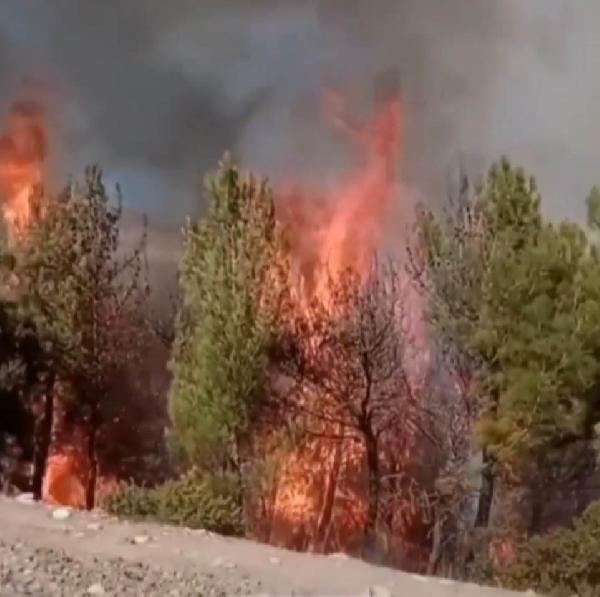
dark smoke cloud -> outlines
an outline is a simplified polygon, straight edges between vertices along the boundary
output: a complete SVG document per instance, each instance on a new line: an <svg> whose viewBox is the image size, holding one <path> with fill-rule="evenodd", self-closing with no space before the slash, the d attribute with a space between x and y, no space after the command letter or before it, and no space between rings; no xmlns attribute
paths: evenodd
<svg viewBox="0 0 600 597"><path fill-rule="evenodd" d="M447 171L461 161L477 170L505 151L537 171L553 211L572 214L580 208L566 209L564 196L578 206L595 177L598 85L596 81L600 56L594 29L600 10L587 0L366 0L278 1L104 0L100 2L73 0L3 0L0 6L0 99L9 100L24 77L33 76L49 82L54 93L63 173L75 172L85 163L97 161L123 183L126 199L138 208L157 212L159 217L176 221L196 206L195 190L205 170L213 168L224 149L232 149L245 164L277 178L291 175L310 179L337 174L344 165L345 154L320 122L318 100L323 84L341 85L365 110L381 80L398 78L407 108L403 175L429 196L441 193Z"/></svg>

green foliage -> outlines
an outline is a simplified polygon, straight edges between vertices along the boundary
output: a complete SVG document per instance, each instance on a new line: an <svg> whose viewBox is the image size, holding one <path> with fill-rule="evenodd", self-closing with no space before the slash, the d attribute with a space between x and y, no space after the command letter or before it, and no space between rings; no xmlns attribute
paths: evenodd
<svg viewBox="0 0 600 597"><path fill-rule="evenodd" d="M200 528L227 535L243 535L244 526L241 491L236 480L222 476L209 476L193 470L180 479L152 488L123 485L114 493L108 497L105 506L112 513L124 517L150 519L165 523L185 526L191 528Z"/></svg>
<svg viewBox="0 0 600 597"><path fill-rule="evenodd" d="M149 488L127 483L121 483L115 491L110 493L104 500L103 507L109 512L121 517L135 519L158 519L159 507L159 494L157 490L153 488Z"/></svg>
<svg viewBox="0 0 600 597"><path fill-rule="evenodd" d="M32 321L20 310L17 290L18 284L15 271L16 261L15 256L6 242L6 238L0 233L0 394L17 396L26 402L30 395L30 391L37 382L42 381L47 373L47 357L41 345Z"/></svg>
<svg viewBox="0 0 600 597"><path fill-rule="evenodd" d="M542 453L547 446L588 433L598 414L593 407L600 371L600 260L595 246L591 246L584 231L574 224L566 222L557 225L543 221L540 209L540 197L534 181L504 160L492 168L487 178L457 213L445 219L424 213L421 225L428 274L432 284L432 317L441 333L474 370L480 417L478 432L481 443L503 460L533 452Z"/></svg>
<svg viewBox="0 0 600 597"><path fill-rule="evenodd" d="M95 168L89 168L81 184L72 184L60 199L43 201L47 206L43 217L29 230L27 237L18 247L16 270L18 274L21 294L19 302L22 310L33 322L40 337L52 355L55 369L68 375L83 378L93 389L102 387L111 371L123 365L131 355L132 343L137 337L134 325L124 326L124 321L138 312L145 298L145 287L143 277L143 257L144 239L132 256L119 256L119 224L121 216L121 205L113 206L103 184L101 172Z"/></svg>
<svg viewBox="0 0 600 597"><path fill-rule="evenodd" d="M547 535L538 536L522 541L517 547L517 557L515 562L494 571L496 578L503 586L518 590L532 589L548 594L570 596L574 594L596 597L600 594L600 502L595 502L587 510L572 529L561 529Z"/></svg>
<svg viewBox="0 0 600 597"><path fill-rule="evenodd" d="M219 465L228 460L239 466L240 451L251 422L256 419L265 398L266 353L273 333L272 282L269 277L274 262L278 239L272 194L266 182L240 175L235 167L226 159L218 173L208 181L209 212L197 223L188 223L185 232L184 254L180 271L182 301L171 363L173 379L170 395L170 406L174 426L176 447L187 460L195 463Z"/></svg>

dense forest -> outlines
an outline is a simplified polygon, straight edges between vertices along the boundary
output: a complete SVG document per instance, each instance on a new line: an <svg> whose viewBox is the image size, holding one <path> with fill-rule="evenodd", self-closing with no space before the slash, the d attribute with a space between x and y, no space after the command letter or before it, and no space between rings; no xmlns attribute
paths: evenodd
<svg viewBox="0 0 600 597"><path fill-rule="evenodd" d="M32 491L35 497L89 509L100 506L124 516L145 517L249 537L299 550L342 551L406 569L459 578L469 578L516 588L592 592L600 582L600 490L596 464L600 415L600 191L593 189L588 198L588 226L547 219L535 180L504 158L477 182L464 177L443 209L417 208L400 250L386 251L360 236L367 252L318 271L305 251L300 255L294 221L267 180L240 172L227 156L206 185L207 212L184 226L178 290L171 306L152 307L145 252L146 236L129 252L120 249L122 213L118 195L111 198L96 167L54 197L39 188L28 198L36 206L24 227L4 226L1 261L0 342L1 475L5 492Z"/></svg>

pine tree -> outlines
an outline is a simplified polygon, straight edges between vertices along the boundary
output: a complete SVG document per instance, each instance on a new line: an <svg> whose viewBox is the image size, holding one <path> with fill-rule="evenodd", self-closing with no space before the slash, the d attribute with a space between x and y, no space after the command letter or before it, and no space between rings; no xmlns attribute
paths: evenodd
<svg viewBox="0 0 600 597"><path fill-rule="evenodd" d="M595 404L598 389L600 312L598 300L600 289L600 264L596 247L590 246L586 233L573 223L554 225L543 220L535 181L504 160L492 168L487 178L471 199L446 220L429 213L423 215L421 228L426 264L425 274L431 285L431 313L438 330L466 360L474 375L474 390L478 406L478 437L484 451L483 483L479 506L478 524L487 525L497 465L526 466L539 461L549 450L589 434L597 415Z"/></svg>
<svg viewBox="0 0 600 597"><path fill-rule="evenodd" d="M112 205L103 183L101 171L94 167L88 169L82 182L71 185L59 199L44 199L45 213L30 229L16 251L16 270L19 281L19 307L23 317L32 323L45 352L52 377L68 381L75 390L75 403L70 406L86 424L88 439L87 453L90 467L86 499L88 508L94 507L97 470L97 437L102 424L102 406L110 397L110 383L116 373L123 370L140 351L142 312L147 293L143 270L145 237L131 255L123 256L119 254L119 228L121 205ZM51 427L53 412L53 393L47 393L44 421L47 428Z"/></svg>
<svg viewBox="0 0 600 597"><path fill-rule="evenodd" d="M180 279L182 300L171 363L173 378L170 394L170 406L174 427L175 444L181 456L189 462L208 466L240 468L250 427L260 413L266 397L267 350L273 333L274 319L270 305L272 285L270 278L277 249L278 237L272 193L267 183L239 173L227 157L216 175L208 180L208 214L196 223L187 223Z"/></svg>

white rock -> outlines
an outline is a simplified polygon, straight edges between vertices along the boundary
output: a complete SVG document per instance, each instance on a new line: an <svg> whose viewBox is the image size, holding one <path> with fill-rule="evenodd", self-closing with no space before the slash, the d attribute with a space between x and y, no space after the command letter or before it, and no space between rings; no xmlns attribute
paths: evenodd
<svg viewBox="0 0 600 597"><path fill-rule="evenodd" d="M55 520L60 520L60 521L69 519L72 514L72 510L69 508L57 508L53 510L52 514L52 518Z"/></svg>
<svg viewBox="0 0 600 597"><path fill-rule="evenodd" d="M89 586L86 593L89 595L104 595L105 593L104 587L99 583L95 583Z"/></svg>
<svg viewBox="0 0 600 597"><path fill-rule="evenodd" d="M149 539L150 539L148 535L135 535L133 541L134 543L139 545L148 543Z"/></svg>
<svg viewBox="0 0 600 597"><path fill-rule="evenodd" d="M226 562L225 562L223 566L226 569L234 569L236 566L236 564L230 561Z"/></svg>
<svg viewBox="0 0 600 597"><path fill-rule="evenodd" d="M33 497L33 493L21 493L15 498L17 502L25 504L34 504L35 502L34 498Z"/></svg>
<svg viewBox="0 0 600 597"><path fill-rule="evenodd" d="M278 557L272 556L270 557L269 558L269 562L273 565L278 565L282 562L281 561Z"/></svg>
<svg viewBox="0 0 600 597"><path fill-rule="evenodd" d="M99 531L102 527L102 525L103 524L95 522L97 523L90 523L87 525L87 529L93 531Z"/></svg>

